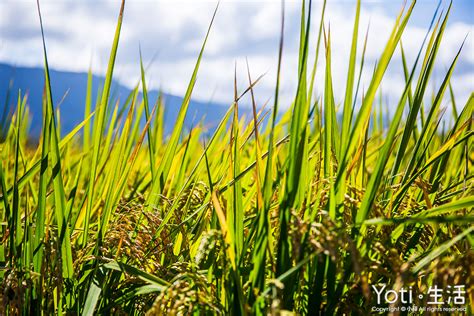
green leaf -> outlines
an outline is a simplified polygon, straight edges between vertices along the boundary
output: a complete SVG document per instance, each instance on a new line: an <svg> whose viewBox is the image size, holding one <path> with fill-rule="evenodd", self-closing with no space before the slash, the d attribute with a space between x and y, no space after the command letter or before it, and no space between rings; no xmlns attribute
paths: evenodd
<svg viewBox="0 0 474 316"><path fill-rule="evenodd" d="M449 240L433 250L419 261L412 270L413 273L417 273L426 266L442 254L448 250L454 245L468 235L474 230L474 225L456 236L450 240Z"/></svg>

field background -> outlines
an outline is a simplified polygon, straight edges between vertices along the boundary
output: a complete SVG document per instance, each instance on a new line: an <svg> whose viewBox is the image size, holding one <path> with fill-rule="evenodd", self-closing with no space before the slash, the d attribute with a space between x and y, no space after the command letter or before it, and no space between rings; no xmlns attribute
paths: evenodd
<svg viewBox="0 0 474 316"><path fill-rule="evenodd" d="M245 63L245 73L233 72L232 101L211 130L203 118L189 120L193 92L219 8L214 11L171 127L165 118L166 106L163 95L149 93L146 67L140 51L139 78L128 94L119 98L113 95L114 69L127 5L121 4L103 85L94 87L92 70L88 75L84 101L76 105L82 115L78 123L63 129L64 109L55 101L47 47L48 31L41 24L44 64L44 89L40 100L42 112L39 142L32 142L30 96L27 91L8 89L1 122L0 207L1 234L0 253L0 314L143 314L154 315L193 314L329 314L365 314L378 304L372 286L386 284L389 289L413 288L414 293L427 293L430 287L464 286L463 305L451 300L446 306L463 306L470 310L474 298L473 153L472 129L474 105L472 85L459 101L451 79L464 48L461 40L438 80L431 80L440 56L451 10L456 4L442 3L434 11L415 52L404 49L402 37L416 4L408 2L394 19L366 85L361 82L369 43L366 30L361 31L360 1L354 7L348 59L336 60L332 46L334 25L327 22L325 1L317 11L309 1L299 5L300 23L285 24L283 5L278 23L280 29L272 97L264 102L257 101L257 88L263 77ZM298 50L292 76L297 79L291 98L279 94L286 77L282 75L285 31L289 27L298 28ZM395 54L401 54L402 90L388 102L380 87ZM336 95L334 64L346 63L341 101ZM414 296L413 304L425 307L431 298ZM243 110L241 103L248 103L251 107Z"/></svg>

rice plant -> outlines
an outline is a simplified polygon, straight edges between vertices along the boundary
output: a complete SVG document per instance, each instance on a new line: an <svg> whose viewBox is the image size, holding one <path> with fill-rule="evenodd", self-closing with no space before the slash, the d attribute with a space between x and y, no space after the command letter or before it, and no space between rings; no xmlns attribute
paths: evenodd
<svg viewBox="0 0 474 316"><path fill-rule="evenodd" d="M183 127L208 36L212 36L212 17L171 134L163 135L163 101L148 99L145 71L141 61L141 80L123 103L111 98L110 90L126 4L122 0L104 84L94 107L90 74L84 106L84 121L68 134L61 137L59 114L52 99L46 40L42 25L45 79L42 134L38 146L28 142L28 96L22 91L10 92L18 99L9 124L0 128L6 134L0 146L0 215L2 235L0 245L0 314L13 315L86 314L211 315L350 314L368 314L378 301L372 286L385 285L387 289L411 288L415 293L424 293L433 285L444 287L465 284L467 313L471 313L474 300L473 171L473 93L458 113L450 79L463 46L453 56L442 81L431 94L427 90L452 5L442 12L436 11L412 65L406 60L401 39L416 1L403 8L397 17L365 91L359 91L367 40L359 48L359 1L356 7L344 98L340 105L334 100L330 28L324 19L325 5L318 15L308 2L302 1L298 69L293 70L299 81L291 104L281 104L279 93L285 23L282 5L281 31L273 107L267 111L256 103L254 87L260 79L247 70L248 86L234 88L234 101L211 136L200 123L188 131ZM385 104L376 100L382 80L396 50L401 50L406 84L391 117L385 117ZM252 101L253 117L239 115L239 103L245 97ZM454 106L449 118L443 108L447 97ZM425 306L429 297L413 297L413 304ZM311 19L319 19L319 29L310 29ZM316 81L316 72L324 71L324 82ZM321 50L324 67L319 69L317 59ZM323 89L323 94L314 96L315 85ZM309 52L315 39L316 55Z"/></svg>

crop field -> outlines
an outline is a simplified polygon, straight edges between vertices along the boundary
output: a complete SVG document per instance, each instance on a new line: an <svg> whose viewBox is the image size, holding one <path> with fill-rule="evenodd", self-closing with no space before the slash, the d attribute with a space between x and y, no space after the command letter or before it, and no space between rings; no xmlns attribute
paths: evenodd
<svg viewBox="0 0 474 316"><path fill-rule="evenodd" d="M187 90L172 132L164 134L164 100L148 99L145 67L141 62L141 80L126 100L115 101L110 93L123 18L127 12L124 0L120 7L104 84L96 101L92 99L91 71L87 88L87 101L76 105L84 109L84 120L67 135L61 134L61 113L53 102L48 66L47 29L43 34L45 85L43 99L43 124L39 144L30 142L28 96L24 91L10 91L10 99L16 106L2 132L0 147L0 315L267 315L370 314L374 307L392 308L395 315L408 303L378 294L381 288L397 293L409 289L413 294L409 305L429 306L429 289L462 287L462 301L446 301L444 307L464 307L464 313L471 314L474 297L473 93L463 105L455 96L450 79L462 48L452 53L452 60L435 86L430 82L452 5L433 12L433 20L412 64L407 61L401 39L416 2L407 3L396 18L366 87L360 85L367 39L359 30L360 2L356 5L343 102L335 103L331 65L340 61L331 59L331 27L324 19L325 7L318 13L303 1L301 8L298 68L293 70L298 82L291 104L282 105L279 97L285 24L282 4L281 33L274 95L265 108L255 102L255 88L261 78L248 71L245 88L235 85L234 100L217 128L210 134L202 123L189 130L184 124L208 36L212 36L212 20L207 34L203 34L202 47L187 85ZM389 116L378 89L395 52L401 52L405 86ZM253 100L251 117L241 116L239 103L244 97ZM317 71L325 74L323 83L315 79ZM318 21L319 28L309 28L312 20ZM315 95L315 86L324 93Z"/></svg>

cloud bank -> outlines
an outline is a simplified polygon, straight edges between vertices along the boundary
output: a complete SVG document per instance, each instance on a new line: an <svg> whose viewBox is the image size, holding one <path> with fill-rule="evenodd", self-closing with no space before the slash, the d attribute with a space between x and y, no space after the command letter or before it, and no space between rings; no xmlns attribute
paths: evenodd
<svg viewBox="0 0 474 316"><path fill-rule="evenodd" d="M216 5L215 1L127 1L114 78L129 86L134 86L139 81L139 45L142 50L145 63L150 65L147 72L150 87L178 95L184 94L202 42ZM248 59L253 78L266 74L255 90L260 105L273 96L275 81L281 13L281 1L221 1L200 69L194 95L198 99L205 101L212 100L224 103L232 102L234 69L236 65L239 89L244 90L247 84L246 63ZM84 1L80 2L45 0L41 3L50 67L61 70L86 71L91 66L95 74L105 74L119 6L118 1ZM453 16L448 23L431 84L433 88L439 86L446 71L465 38L465 44L452 80L454 89L460 108L474 89L474 50L472 4L467 0L454 2ZM19 65L42 66L42 48L35 0L20 1L4 1L0 3L0 61ZM331 29L333 78L337 103L343 100L355 9L352 2L340 0L328 2L324 26ZM373 67L384 47L403 1L388 3L367 1L362 4L359 34L359 58L365 33L370 23L365 66L361 89L367 87ZM300 4L295 1L286 2L285 21L285 41L281 91L283 108L287 107L296 90L300 11ZM421 1L416 7L402 40L409 64L413 62L436 8L435 3ZM400 53L398 50L382 83L382 91L389 108L393 107L404 85ZM312 9L313 24L312 51L314 50L322 3L315 2ZM324 60L322 46L316 81L316 93L321 96L323 88ZM441 8L447 9L448 3L442 3Z"/></svg>

